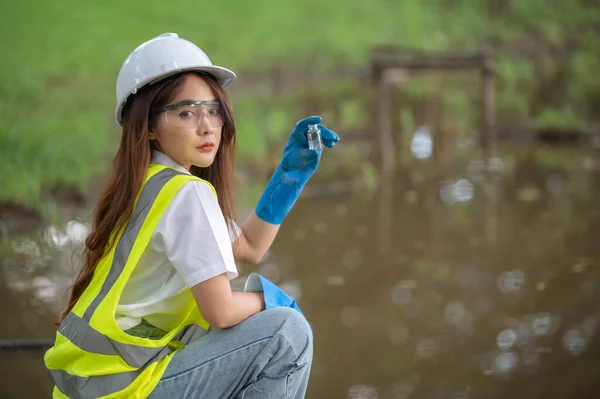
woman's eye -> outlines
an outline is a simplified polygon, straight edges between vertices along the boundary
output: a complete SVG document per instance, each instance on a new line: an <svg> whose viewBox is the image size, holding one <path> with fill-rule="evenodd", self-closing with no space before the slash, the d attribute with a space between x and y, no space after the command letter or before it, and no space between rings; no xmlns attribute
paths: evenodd
<svg viewBox="0 0 600 399"><path fill-rule="evenodd" d="M179 116L183 118L187 118L191 117L195 115L192 111L186 110L185 111L181 111L179 114Z"/></svg>
<svg viewBox="0 0 600 399"><path fill-rule="evenodd" d="M219 110L217 109L209 109L208 114L211 115L217 115L219 114Z"/></svg>

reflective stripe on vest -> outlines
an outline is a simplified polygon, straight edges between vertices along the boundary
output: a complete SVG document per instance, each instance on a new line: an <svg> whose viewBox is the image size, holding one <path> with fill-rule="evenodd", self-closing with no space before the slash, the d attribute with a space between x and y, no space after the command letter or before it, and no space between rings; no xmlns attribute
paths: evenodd
<svg viewBox="0 0 600 399"><path fill-rule="evenodd" d="M64 337L79 350L94 355L115 356L105 359L114 368L118 368L124 371L101 375L95 374L92 369L87 376L71 374L65 370L49 367L49 371L60 393L71 398L85 398L112 397L128 387L150 366L154 366L168 355L192 341L206 334L207 330L196 324L187 324L176 333L166 345L158 346L154 344L146 346L120 342L95 329L90 323L95 312L118 280L124 270L133 247L137 240L145 220L161 191L170 180L177 176L185 180L179 187L189 180L199 180L193 176L185 175L172 169L153 165L155 173L145 182L137 201L132 216L116 244L110 268L97 295L93 299L81 317L71 311L60 325L57 337ZM116 365L109 359L120 359L130 367ZM165 194L169 202L177 191ZM151 374L154 379L160 379L160 375ZM136 343L141 340L132 338Z"/></svg>

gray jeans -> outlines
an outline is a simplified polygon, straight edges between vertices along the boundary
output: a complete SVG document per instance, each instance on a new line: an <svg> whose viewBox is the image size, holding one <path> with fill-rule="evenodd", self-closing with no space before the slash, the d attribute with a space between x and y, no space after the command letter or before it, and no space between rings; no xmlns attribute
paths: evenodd
<svg viewBox="0 0 600 399"><path fill-rule="evenodd" d="M226 398L236 398L245 399L260 398L265 399L304 398L306 392L312 360L313 350L312 333L309 325L302 315L294 309L282 307L268 310L258 313L232 328L217 330L193 342L175 354L162 378L150 396L151 399Z"/></svg>

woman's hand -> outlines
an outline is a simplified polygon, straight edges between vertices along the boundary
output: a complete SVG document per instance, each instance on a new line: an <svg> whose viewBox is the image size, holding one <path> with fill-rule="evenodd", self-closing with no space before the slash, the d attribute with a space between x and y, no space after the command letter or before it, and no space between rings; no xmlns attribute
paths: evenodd
<svg viewBox="0 0 600 399"><path fill-rule="evenodd" d="M324 146L331 148L339 140L339 136L331 130L320 124L321 116L313 116L299 121L292 131L283 152L282 160L274 173L258 203L255 212L260 219L268 223L277 225L282 223L300 194L303 188L318 166L323 150L313 150L308 148L308 141L306 135L309 125L318 124Z"/></svg>
<svg viewBox="0 0 600 399"><path fill-rule="evenodd" d="M283 152L281 164L282 168L287 171L297 170L298 171L304 171L310 177L317 167L323 151L311 150L308 146L308 140L306 135L309 125L318 125L323 143L326 147L331 148L339 141L339 137L335 132L320 124L321 120L321 116L311 116L298 122L292 131Z"/></svg>

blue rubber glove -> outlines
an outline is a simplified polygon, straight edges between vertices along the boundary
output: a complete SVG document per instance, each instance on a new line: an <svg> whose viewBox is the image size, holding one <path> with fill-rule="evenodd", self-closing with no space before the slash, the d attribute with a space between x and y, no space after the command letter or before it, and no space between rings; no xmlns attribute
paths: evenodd
<svg viewBox="0 0 600 399"><path fill-rule="evenodd" d="M320 124L321 116L311 116L298 122L292 131L283 152L282 159L265 189L257 205L255 212L260 219L272 224L281 224L291 209L305 185L317 168L322 154L322 150L312 150L308 148L308 141L306 135L309 125L318 124L324 146L331 148L339 141L339 137L335 132Z"/></svg>
<svg viewBox="0 0 600 399"><path fill-rule="evenodd" d="M263 292L265 305L265 310L266 310L278 307L289 307L295 309L304 316L303 313L297 304L295 299L288 295L276 285L257 273L251 273L245 284L244 291L247 292Z"/></svg>
<svg viewBox="0 0 600 399"><path fill-rule="evenodd" d="M253 272L248 278L245 284L244 291L247 292L263 292L265 305L265 310L277 307L290 307L296 309L303 315L301 310L296 303L295 299L288 295L276 285L259 274Z"/></svg>

